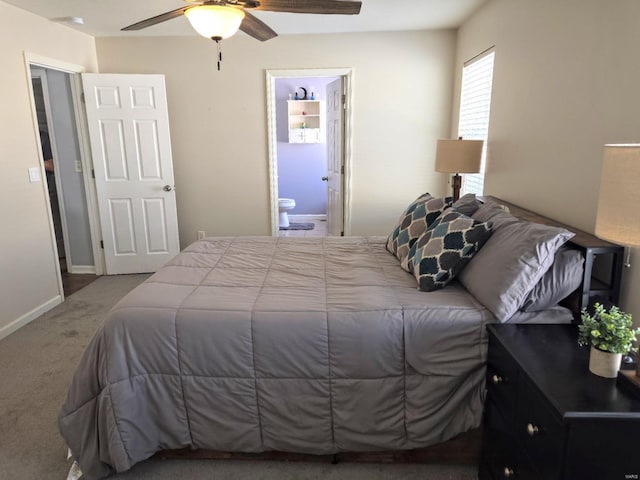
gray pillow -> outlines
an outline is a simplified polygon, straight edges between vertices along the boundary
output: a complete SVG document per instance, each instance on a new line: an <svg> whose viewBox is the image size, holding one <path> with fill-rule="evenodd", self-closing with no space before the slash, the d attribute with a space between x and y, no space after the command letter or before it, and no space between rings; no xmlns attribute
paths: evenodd
<svg viewBox="0 0 640 480"><path fill-rule="evenodd" d="M546 309L557 304L578 288L582 282L584 269L584 258L581 252L577 250L563 247L556 253L554 261L551 266L527 296L522 306L521 310L525 312L534 312Z"/></svg>
<svg viewBox="0 0 640 480"><path fill-rule="evenodd" d="M457 211L466 215L470 216L476 212L483 203L476 199L476 195L472 193L463 196L453 203L452 207Z"/></svg>
<svg viewBox="0 0 640 480"><path fill-rule="evenodd" d="M523 304L527 296L551 265L558 249L575 234L564 229L520 220L503 211L489 218L493 223L494 231L484 246L458 275L459 282L501 322L508 320ZM473 219L485 220L474 214Z"/></svg>
<svg viewBox="0 0 640 480"><path fill-rule="evenodd" d="M506 221L517 221L518 219L509 213L509 209L507 207L490 200L480 206L471 216L475 219L484 222L491 220L494 222L494 228Z"/></svg>

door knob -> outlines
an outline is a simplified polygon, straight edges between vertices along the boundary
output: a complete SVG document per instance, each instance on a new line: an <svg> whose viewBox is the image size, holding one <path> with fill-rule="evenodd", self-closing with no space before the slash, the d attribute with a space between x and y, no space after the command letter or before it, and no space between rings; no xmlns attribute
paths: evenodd
<svg viewBox="0 0 640 480"><path fill-rule="evenodd" d="M324 176L320 179L323 181L328 181L328 176Z"/></svg>
<svg viewBox="0 0 640 480"><path fill-rule="evenodd" d="M173 187L169 185L165 185L163 188L164 191L169 192L173 190Z"/></svg>

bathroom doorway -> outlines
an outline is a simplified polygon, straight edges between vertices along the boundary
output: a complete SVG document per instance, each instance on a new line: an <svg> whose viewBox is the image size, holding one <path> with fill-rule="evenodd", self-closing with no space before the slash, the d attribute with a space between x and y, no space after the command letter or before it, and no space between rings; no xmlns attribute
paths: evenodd
<svg viewBox="0 0 640 480"><path fill-rule="evenodd" d="M54 237L58 258L57 265L64 298L89 284L97 278L97 273L85 183L84 167L77 124L76 109L74 101L74 81L72 73L41 65L29 64L34 110L34 122L39 134L44 174L42 180L48 197Z"/></svg>
<svg viewBox="0 0 640 480"><path fill-rule="evenodd" d="M351 135L351 69L314 69L310 70L267 70L267 97L271 207L272 236L305 236L350 235ZM339 108L330 106L339 102Z"/></svg>

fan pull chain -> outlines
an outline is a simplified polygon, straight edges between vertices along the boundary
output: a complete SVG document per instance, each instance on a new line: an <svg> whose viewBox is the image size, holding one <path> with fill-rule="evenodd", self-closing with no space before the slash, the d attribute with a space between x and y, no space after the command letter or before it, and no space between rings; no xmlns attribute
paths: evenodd
<svg viewBox="0 0 640 480"><path fill-rule="evenodd" d="M217 58L218 56L217 64L217 68L219 72L221 69L222 55L221 48L221 44L219 39L216 39L217 51Z"/></svg>

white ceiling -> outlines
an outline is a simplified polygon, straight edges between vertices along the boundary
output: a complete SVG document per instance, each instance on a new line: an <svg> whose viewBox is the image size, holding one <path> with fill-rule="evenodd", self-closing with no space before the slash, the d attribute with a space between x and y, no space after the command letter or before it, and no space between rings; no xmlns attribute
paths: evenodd
<svg viewBox="0 0 640 480"><path fill-rule="evenodd" d="M415 30L456 28L487 0L363 0L360 15L316 15L264 12L251 12L280 34L331 33ZM147 18L182 7L186 4L180 0L1 0L48 19L65 23L70 27L94 36L189 36L196 35L184 16L135 32L120 32L121 28ZM62 21L66 17L82 17L85 25L76 25Z"/></svg>

